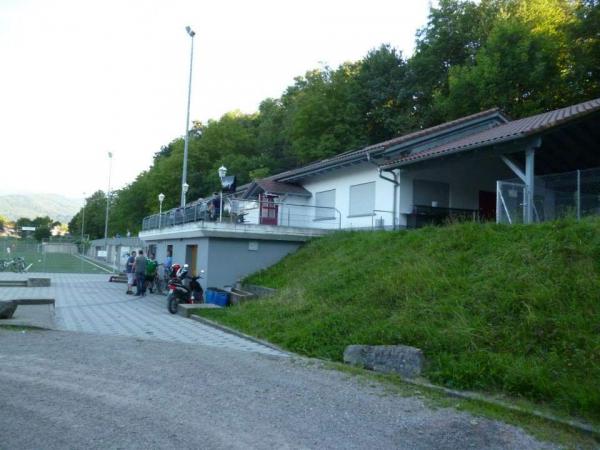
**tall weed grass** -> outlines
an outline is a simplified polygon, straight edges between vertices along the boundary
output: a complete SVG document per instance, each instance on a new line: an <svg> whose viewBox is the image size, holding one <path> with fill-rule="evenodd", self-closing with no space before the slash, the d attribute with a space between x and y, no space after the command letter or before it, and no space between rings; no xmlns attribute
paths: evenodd
<svg viewBox="0 0 600 450"><path fill-rule="evenodd" d="M208 312L211 317L305 355L340 360L347 344L404 344L422 348L428 360L427 376L433 381L452 387L495 391L549 404L566 412L597 420L600 416L600 220L587 220L582 222L565 221L526 226L463 224L401 232L342 232L314 240L273 267L250 277L248 282L279 288L278 296L222 311Z"/></svg>

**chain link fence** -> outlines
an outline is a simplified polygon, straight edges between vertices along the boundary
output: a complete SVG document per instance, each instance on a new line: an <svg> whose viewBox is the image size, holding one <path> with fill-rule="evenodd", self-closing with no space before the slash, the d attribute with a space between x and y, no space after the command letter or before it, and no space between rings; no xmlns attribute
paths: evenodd
<svg viewBox="0 0 600 450"><path fill-rule="evenodd" d="M58 238L46 239L40 242L30 238L0 238L0 271L7 272L52 273L107 273L106 269L96 262L92 262L81 256L84 246L78 241L72 239Z"/></svg>
<svg viewBox="0 0 600 450"><path fill-rule="evenodd" d="M550 221L565 218L571 218L580 219L587 216L600 215L600 168L595 168L535 177L534 202L533 215L536 222ZM497 181L497 222L511 224L524 222L527 194L527 189L524 184L516 180Z"/></svg>

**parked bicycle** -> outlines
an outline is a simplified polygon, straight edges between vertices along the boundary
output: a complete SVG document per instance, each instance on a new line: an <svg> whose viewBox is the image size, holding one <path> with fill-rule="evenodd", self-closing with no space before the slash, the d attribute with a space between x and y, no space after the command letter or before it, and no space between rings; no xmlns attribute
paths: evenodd
<svg viewBox="0 0 600 450"><path fill-rule="evenodd" d="M0 260L0 271L10 271L14 272L19 273L25 272L26 268L26 264L24 258L20 257L17 257L10 260Z"/></svg>

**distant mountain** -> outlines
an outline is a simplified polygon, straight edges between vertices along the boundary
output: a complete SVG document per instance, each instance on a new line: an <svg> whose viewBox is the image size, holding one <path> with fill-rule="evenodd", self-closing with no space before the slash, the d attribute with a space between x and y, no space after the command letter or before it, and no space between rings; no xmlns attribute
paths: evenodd
<svg viewBox="0 0 600 450"><path fill-rule="evenodd" d="M64 223L68 223L71 219L79 210L83 204L83 200L70 198L55 194L11 194L9 195L0 195L0 215L4 216L12 220L16 220L21 217L34 218L40 216L48 216L52 219Z"/></svg>

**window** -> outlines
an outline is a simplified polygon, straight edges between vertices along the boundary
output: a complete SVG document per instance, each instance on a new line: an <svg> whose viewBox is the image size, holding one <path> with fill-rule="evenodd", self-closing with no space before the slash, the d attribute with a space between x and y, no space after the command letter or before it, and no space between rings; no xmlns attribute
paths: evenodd
<svg viewBox="0 0 600 450"><path fill-rule="evenodd" d="M372 215L375 208L375 182L371 182L350 186L349 212L349 216L359 216Z"/></svg>
<svg viewBox="0 0 600 450"><path fill-rule="evenodd" d="M424 180L413 180L413 201L414 205L440 207L449 207L449 184L441 182L437 182Z"/></svg>
<svg viewBox="0 0 600 450"><path fill-rule="evenodd" d="M335 210L332 208L335 208L335 194L336 192L334 188L333 190L318 192L315 195L315 205L317 206L315 214L315 220L331 219L335 219Z"/></svg>

